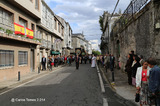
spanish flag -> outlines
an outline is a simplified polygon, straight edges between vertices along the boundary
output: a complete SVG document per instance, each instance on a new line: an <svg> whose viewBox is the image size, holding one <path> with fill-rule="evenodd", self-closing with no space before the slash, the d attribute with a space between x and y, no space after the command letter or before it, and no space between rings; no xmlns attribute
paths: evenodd
<svg viewBox="0 0 160 106"><path fill-rule="evenodd" d="M32 40L34 35L33 30L26 28L26 34L28 38L29 36L30 40L31 38Z"/></svg>
<svg viewBox="0 0 160 106"><path fill-rule="evenodd" d="M15 34L18 34L25 35L25 30L24 26L22 26L16 23L14 23L15 30Z"/></svg>

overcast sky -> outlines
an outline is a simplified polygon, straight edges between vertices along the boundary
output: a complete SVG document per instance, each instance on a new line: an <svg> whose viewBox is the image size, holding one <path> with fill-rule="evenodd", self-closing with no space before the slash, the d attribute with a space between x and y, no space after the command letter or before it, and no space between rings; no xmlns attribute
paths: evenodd
<svg viewBox="0 0 160 106"><path fill-rule="evenodd" d="M82 30L84 34L86 39L90 41L91 41L92 45L94 49L99 50L98 44L100 44L101 40L100 41L101 33L99 25L99 16L103 14L104 11L108 11L111 13L112 13L114 8L117 1L118 0L45 0L45 1L53 11L56 14L60 16L70 23L71 27L72 27L73 33L82 33ZM117 11L119 11L120 8L122 11L122 12L126 9L130 2L130 0L120 0L119 4L116 10Z"/></svg>

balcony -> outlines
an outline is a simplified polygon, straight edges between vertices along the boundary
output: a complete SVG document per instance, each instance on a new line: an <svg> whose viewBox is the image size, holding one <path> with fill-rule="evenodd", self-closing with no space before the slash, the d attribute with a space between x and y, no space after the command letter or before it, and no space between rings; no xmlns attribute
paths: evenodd
<svg viewBox="0 0 160 106"><path fill-rule="evenodd" d="M13 40L24 42L34 44L40 45L41 44L39 40L35 39L31 39L27 38L24 36L12 34L5 33L7 32L0 31L0 38L12 39Z"/></svg>

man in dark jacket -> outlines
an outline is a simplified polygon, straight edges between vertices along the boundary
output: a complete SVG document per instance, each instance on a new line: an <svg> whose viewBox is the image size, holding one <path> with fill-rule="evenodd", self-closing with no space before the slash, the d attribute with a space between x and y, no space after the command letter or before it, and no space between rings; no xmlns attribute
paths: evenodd
<svg viewBox="0 0 160 106"><path fill-rule="evenodd" d="M86 54L84 58L85 63L86 65L87 61L88 58Z"/></svg>
<svg viewBox="0 0 160 106"><path fill-rule="evenodd" d="M160 106L160 69L157 65L157 63L155 59L151 58L149 59L148 60L148 64L151 69L150 71L149 80L149 91L153 94L151 95L155 97L156 105L156 106Z"/></svg>
<svg viewBox="0 0 160 106"><path fill-rule="evenodd" d="M46 60L45 56L43 56L41 62L42 66L42 70L46 70Z"/></svg>
<svg viewBox="0 0 160 106"><path fill-rule="evenodd" d="M79 69L79 63L80 59L78 55L75 57L76 67L76 69Z"/></svg>
<svg viewBox="0 0 160 106"><path fill-rule="evenodd" d="M55 56L54 61L54 67L58 67L58 60L57 56Z"/></svg>

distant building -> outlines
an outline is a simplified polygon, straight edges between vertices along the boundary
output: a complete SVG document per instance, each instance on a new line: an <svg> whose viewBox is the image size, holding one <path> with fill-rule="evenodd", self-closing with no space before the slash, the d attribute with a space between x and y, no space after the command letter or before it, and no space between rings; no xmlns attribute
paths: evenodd
<svg viewBox="0 0 160 106"><path fill-rule="evenodd" d="M71 54L75 54L75 48L83 48L87 54L93 54L91 53L92 49L91 43L88 43L90 42L86 40L83 34L79 33L75 33L77 34L72 34L72 44L73 50L71 50Z"/></svg>
<svg viewBox="0 0 160 106"><path fill-rule="evenodd" d="M104 31L101 37L101 42L100 47L102 54L110 53L109 52L110 47L109 49L110 45L109 44L110 41L109 41L111 30L112 32L112 28L114 24L114 22L121 16L120 12L118 15L117 13L115 14L111 17L111 14L109 13L107 12L109 11L105 12L104 11L103 18L104 18L103 21L103 29Z"/></svg>

